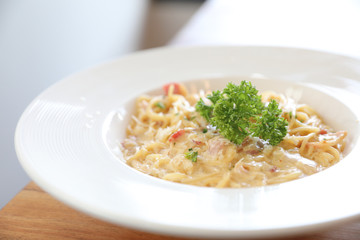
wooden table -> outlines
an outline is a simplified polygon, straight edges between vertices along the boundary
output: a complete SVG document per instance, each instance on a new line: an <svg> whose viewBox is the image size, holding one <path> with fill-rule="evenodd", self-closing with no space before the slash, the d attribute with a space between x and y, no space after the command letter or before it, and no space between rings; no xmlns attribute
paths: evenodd
<svg viewBox="0 0 360 240"><path fill-rule="evenodd" d="M253 1L215 0L209 0L193 19L178 35L169 45L201 45L205 44L218 45L231 44L256 45L275 45L311 48L356 56L360 57L360 49L357 45L360 41L360 32L355 30L360 19L360 4L350 0L341 1L342 5L338 7L334 1L292 1L278 0L274 1L260 0ZM182 239L145 233L107 223L85 215L66 206L43 191L35 184L31 182L0 211L0 239L85 239L89 240L98 239L159 240ZM360 219L335 228L305 236L301 236L294 239L301 240L360 240ZM316 34L322 23L333 23L330 28L322 29L321 34ZM283 8L285 4L292 12L284 14ZM313 18L318 18L318 13L322 13L321 22L316 22ZM248 27L250 22L256 26L256 31ZM259 10L255 15L250 12L254 9ZM265 16L266 21L261 20L260 16ZM339 17L335 10L343 14ZM287 34L282 34L285 28ZM304 12L309 8L311 12ZM281 21L283 17L287 21ZM327 4L325 8L322 4ZM292 21L290 16L294 16Z"/></svg>
<svg viewBox="0 0 360 240"><path fill-rule="evenodd" d="M110 240L114 239L131 240L179 240L184 238L169 237L146 233L110 224L93 218L70 208L52 197L40 189L35 183L31 182L6 205L0 212L0 239L19 240L45 239L49 240L56 239L63 239ZM305 236L290 239L303 240L360 240L360 218L358 221L350 222L329 230Z"/></svg>

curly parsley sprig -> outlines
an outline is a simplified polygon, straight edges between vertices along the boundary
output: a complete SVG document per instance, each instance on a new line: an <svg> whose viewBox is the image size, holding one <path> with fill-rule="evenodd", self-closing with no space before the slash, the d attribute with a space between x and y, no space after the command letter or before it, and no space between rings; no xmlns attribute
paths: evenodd
<svg viewBox="0 0 360 240"><path fill-rule="evenodd" d="M191 148L187 150L189 151L185 153L185 157L193 162L197 162L198 153L197 151L193 151L193 149Z"/></svg>
<svg viewBox="0 0 360 240"><path fill-rule="evenodd" d="M214 91L209 95L207 97L212 104L208 105L201 98L196 105L196 109L211 125L215 126L224 137L237 144L241 144L247 136L251 136L258 137L269 142L272 145L278 145L286 135L288 122L280 116L282 112L279 108L277 102L273 100L266 105L261 101L261 96L257 94L258 91L250 82L242 81L239 86L229 82L223 91Z"/></svg>

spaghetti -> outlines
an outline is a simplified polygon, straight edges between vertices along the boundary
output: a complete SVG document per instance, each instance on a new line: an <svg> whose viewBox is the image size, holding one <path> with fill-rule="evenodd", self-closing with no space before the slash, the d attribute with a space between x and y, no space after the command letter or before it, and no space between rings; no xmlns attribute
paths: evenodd
<svg viewBox="0 0 360 240"><path fill-rule="evenodd" d="M130 124L127 130L127 136L121 145L121 149L128 165L146 174L166 180L200 186L224 188L233 188L261 186L285 182L307 176L323 170L335 164L342 158L347 132L343 131L335 131L325 124L315 110L304 104L299 104L293 99L270 91L262 93L262 102L268 102L272 99L278 102L282 112L282 117L288 121L287 134L281 143L276 146L272 146L265 141L255 137L247 137L241 145L237 145L222 137L215 128L208 124L195 110L195 103L206 96L204 92L189 94L187 89L182 84L170 84L165 87L165 96L140 96L136 102L136 113L132 117Z"/></svg>

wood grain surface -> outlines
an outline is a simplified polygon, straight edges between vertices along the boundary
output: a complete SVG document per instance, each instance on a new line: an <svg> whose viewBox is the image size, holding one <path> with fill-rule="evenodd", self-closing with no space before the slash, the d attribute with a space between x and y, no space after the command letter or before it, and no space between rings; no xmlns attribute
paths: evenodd
<svg viewBox="0 0 360 240"><path fill-rule="evenodd" d="M35 183L31 182L0 211L0 240L49 239L63 239L110 240L114 239L135 240L176 240L185 239L146 233L122 227L98 220L70 208L52 197L43 191ZM301 236L288 239L305 240L360 240L360 220L341 225L336 228L305 236Z"/></svg>

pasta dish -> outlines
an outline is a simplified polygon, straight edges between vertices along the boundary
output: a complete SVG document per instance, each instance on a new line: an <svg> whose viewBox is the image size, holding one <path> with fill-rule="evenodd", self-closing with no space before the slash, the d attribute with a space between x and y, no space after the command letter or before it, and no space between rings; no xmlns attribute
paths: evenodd
<svg viewBox="0 0 360 240"><path fill-rule="evenodd" d="M148 175L175 182L200 186L224 188L232 188L262 186L290 181L314 174L331 166L341 160L345 145L346 131L335 131L325 124L316 111L306 104L302 104L287 96L270 91L261 92L261 101L266 104L273 100L277 102L281 110L281 117L287 121L286 135L278 145L272 145L267 141L255 136L246 137L241 144L236 144L221 135L217 128L208 123L205 118L196 111L195 106L200 99L205 99L207 93L201 91L191 95L183 84L166 84L164 95L154 96L142 95L136 101L136 112L132 117L128 127L126 139L122 142L120 147L128 165Z"/></svg>

